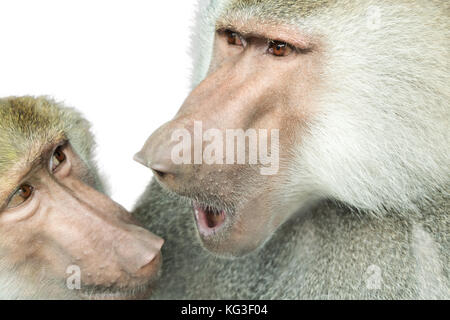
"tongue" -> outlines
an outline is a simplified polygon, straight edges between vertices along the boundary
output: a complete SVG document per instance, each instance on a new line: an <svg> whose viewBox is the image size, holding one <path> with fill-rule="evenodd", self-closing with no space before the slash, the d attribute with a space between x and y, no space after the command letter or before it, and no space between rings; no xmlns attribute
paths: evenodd
<svg viewBox="0 0 450 320"><path fill-rule="evenodd" d="M224 223L226 219L226 215L224 211L214 212L212 210L208 210L204 208L196 203L194 203L194 207L196 218L200 233L207 236L212 234L216 232Z"/></svg>

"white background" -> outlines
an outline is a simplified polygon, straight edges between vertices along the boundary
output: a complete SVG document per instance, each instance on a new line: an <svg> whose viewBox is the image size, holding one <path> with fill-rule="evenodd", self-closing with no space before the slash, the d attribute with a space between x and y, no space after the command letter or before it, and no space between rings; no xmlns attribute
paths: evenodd
<svg viewBox="0 0 450 320"><path fill-rule="evenodd" d="M141 147L149 135L162 124L172 118L189 92L189 82L191 63L189 51L190 28L193 23L196 0L159 1L141 0L100 0L92 1L80 0L74 1L52 0L0 0L0 97L15 95L49 95L79 110L92 122L98 145L97 160L102 171L108 178L113 198L130 210L152 177L150 170L133 161L132 157Z"/></svg>

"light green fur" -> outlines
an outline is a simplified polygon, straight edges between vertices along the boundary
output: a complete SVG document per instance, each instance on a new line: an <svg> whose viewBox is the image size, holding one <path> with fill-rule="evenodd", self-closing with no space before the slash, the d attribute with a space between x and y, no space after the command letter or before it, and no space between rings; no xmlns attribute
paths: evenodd
<svg viewBox="0 0 450 320"><path fill-rule="evenodd" d="M272 1L256 0L238 0L234 1L231 1L224 12L223 16L232 16L237 13L243 11L250 13L252 17L259 18L260 21L266 18L280 22L296 20L303 18L313 13L315 13L322 8L329 6L337 1L331 0L319 0L315 1L295 0Z"/></svg>
<svg viewBox="0 0 450 320"><path fill-rule="evenodd" d="M73 109L46 97L28 97L9 97L0 99L0 177L7 178L8 171L20 163L26 164L36 159L45 148L64 140L69 140L74 149L84 162L88 165L92 172L97 172L95 164L93 160L95 147L93 136L90 131L90 124L80 113ZM98 176L96 176L97 186L101 191L103 187Z"/></svg>

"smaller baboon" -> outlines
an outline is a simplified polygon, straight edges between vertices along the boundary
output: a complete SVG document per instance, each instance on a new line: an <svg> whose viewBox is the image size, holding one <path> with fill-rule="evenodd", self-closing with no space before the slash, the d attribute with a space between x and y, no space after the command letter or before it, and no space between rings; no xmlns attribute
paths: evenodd
<svg viewBox="0 0 450 320"><path fill-rule="evenodd" d="M94 299L139 298L147 296L160 268L162 239L137 225L129 213L103 193L103 185L93 160L94 142L89 123L76 111L46 98L13 97L0 100L0 299L69 299L90 298Z"/></svg>

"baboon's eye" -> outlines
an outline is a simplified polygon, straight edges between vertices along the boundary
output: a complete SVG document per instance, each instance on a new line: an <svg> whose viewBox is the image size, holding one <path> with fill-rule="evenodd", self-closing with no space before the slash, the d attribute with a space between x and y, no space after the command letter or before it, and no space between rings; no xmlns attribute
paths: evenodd
<svg viewBox="0 0 450 320"><path fill-rule="evenodd" d="M59 146L61 147L56 148L53 154L50 165L52 172L55 172L62 163L66 160L66 156L63 150L63 146Z"/></svg>
<svg viewBox="0 0 450 320"><path fill-rule="evenodd" d="M18 190L12 195L10 199L7 207L10 209L20 206L22 204L32 196L34 189L33 187L27 184L23 184L25 185L20 186Z"/></svg>
<svg viewBox="0 0 450 320"><path fill-rule="evenodd" d="M269 44L268 52L273 55L279 57L288 56L293 50L292 46L284 42L276 41L270 41Z"/></svg>
<svg viewBox="0 0 450 320"><path fill-rule="evenodd" d="M237 33L230 30L226 30L225 32L227 39L228 44L231 45L239 46L243 46L243 44L241 36Z"/></svg>

